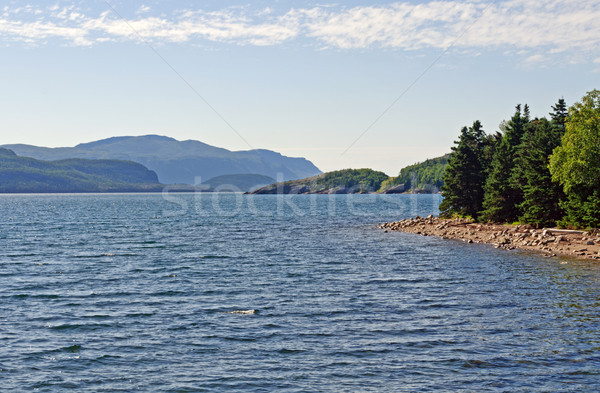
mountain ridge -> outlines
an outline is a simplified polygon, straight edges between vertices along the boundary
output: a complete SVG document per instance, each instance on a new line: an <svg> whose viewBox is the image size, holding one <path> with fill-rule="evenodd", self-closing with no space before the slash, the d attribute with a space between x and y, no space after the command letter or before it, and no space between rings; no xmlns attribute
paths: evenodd
<svg viewBox="0 0 600 393"><path fill-rule="evenodd" d="M180 141L170 137L154 134L139 136L117 136L79 144L73 147L62 147L52 148L21 144L10 144L0 146L12 150L17 154L43 160L56 160L70 158L101 159L117 159L137 162L156 172L160 182L170 184L195 184L198 178L207 179L222 175L241 174L258 174L278 179L291 180L313 176L322 173L313 163L303 157L289 157L277 152L265 149L234 151L209 145L201 141L191 140Z"/></svg>
<svg viewBox="0 0 600 393"><path fill-rule="evenodd" d="M58 193L81 192L137 192L160 191L164 186L158 182L157 174L137 162L117 160L89 160L77 158L53 161L46 161L18 155L12 150L0 148L0 193Z"/></svg>

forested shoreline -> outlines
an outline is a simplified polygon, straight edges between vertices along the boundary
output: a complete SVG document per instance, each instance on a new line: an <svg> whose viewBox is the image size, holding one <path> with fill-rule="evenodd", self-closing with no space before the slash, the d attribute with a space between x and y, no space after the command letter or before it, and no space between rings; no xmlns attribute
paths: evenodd
<svg viewBox="0 0 600 393"><path fill-rule="evenodd" d="M440 206L441 217L467 217L479 222L520 223L541 227L557 226L569 228L600 228L600 90L593 90L568 109L564 99L559 99L549 114L550 118L531 118L528 105L517 105L515 112L510 119L501 123L499 132L487 134L478 120L470 127L463 127L448 160L442 188L443 201Z"/></svg>

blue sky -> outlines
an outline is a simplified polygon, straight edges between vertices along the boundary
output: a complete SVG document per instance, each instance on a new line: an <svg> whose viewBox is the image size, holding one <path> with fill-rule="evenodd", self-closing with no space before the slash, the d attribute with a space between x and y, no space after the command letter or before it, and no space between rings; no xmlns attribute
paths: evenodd
<svg viewBox="0 0 600 393"><path fill-rule="evenodd" d="M545 116L557 100L563 96L569 105L600 84L600 3L596 0L558 0L366 2L352 1L341 3L289 1L159 1L133 2L113 1L41 2L8 1L0 9L0 107L0 144L25 143L46 146L68 146L112 136L156 133L182 140L193 139L233 150L268 148L287 155L307 157L323 170L369 167L395 175L401 167L448 152L461 127L479 118L488 132L496 131L500 122L511 116L517 103L528 103L534 116Z"/></svg>

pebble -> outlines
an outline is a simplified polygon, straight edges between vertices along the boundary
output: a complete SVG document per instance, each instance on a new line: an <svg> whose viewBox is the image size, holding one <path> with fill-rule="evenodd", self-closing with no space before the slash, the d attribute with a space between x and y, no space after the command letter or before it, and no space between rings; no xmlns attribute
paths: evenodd
<svg viewBox="0 0 600 393"><path fill-rule="evenodd" d="M427 236L437 236L443 239L450 239L461 240L466 243L487 243L495 247L510 250L518 248L536 249L554 256L562 254L570 254L595 259L600 259L600 250L585 248L581 246L592 246L600 244L600 238L592 238L574 234L560 235L553 233L551 229L536 230L527 225L519 225L510 227L495 225L475 224L463 219L443 220L430 215L425 218L417 216L417 217L396 222L381 224L380 228L384 229L386 233L390 231L405 231ZM596 232L593 236L599 236Z"/></svg>

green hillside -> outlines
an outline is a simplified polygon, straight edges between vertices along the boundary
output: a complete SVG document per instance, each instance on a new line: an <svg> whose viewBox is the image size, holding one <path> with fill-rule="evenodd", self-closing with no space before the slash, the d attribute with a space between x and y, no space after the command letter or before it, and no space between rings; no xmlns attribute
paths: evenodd
<svg viewBox="0 0 600 393"><path fill-rule="evenodd" d="M303 179L276 183L260 188L251 193L256 194L333 194L335 193L344 194L365 193L377 191L380 187L382 182L389 178L385 173L368 169L344 169L330 172Z"/></svg>
<svg viewBox="0 0 600 393"><path fill-rule="evenodd" d="M157 174L140 164L128 161L106 160L69 159L57 161L43 161L32 158L18 156L11 150L0 148L0 193L39 193L92 192L119 192L160 191L163 187L158 182Z"/></svg>
<svg viewBox="0 0 600 393"><path fill-rule="evenodd" d="M435 193L440 191L444 183L443 180L444 171L448 163L449 154L443 156L426 160L423 162L408 166L402 169L397 177L393 177L383 182L380 192L387 192L395 188L405 192ZM398 186L403 185L403 187Z"/></svg>

